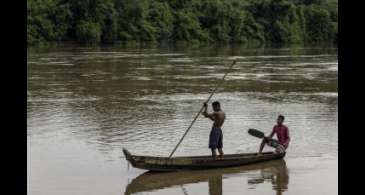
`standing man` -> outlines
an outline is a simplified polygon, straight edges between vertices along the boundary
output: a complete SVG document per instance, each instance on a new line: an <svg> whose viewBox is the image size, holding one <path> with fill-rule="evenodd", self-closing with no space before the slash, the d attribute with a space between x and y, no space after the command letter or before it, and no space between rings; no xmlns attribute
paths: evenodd
<svg viewBox="0 0 365 195"><path fill-rule="evenodd" d="M220 103L216 101L212 103L213 111L215 111L211 113L207 113L207 107L208 107L207 103L204 103L204 110L202 113L204 116L214 121L213 124L210 134L209 141L209 148L211 149L213 158L216 159L216 149L218 149L220 155L218 156L223 159L223 154L224 154L222 149L223 147L223 136L221 128L225 120L225 113L221 110Z"/></svg>
<svg viewBox="0 0 365 195"><path fill-rule="evenodd" d="M277 119L277 125L274 126L272 131L269 137L264 137L259 150L259 153L260 155L265 145L266 144L276 149L276 152L281 152L279 153L285 152L285 151L288 147L290 140L289 131L288 127L283 124L284 119L285 119L283 115L279 115ZM276 134L278 139L278 140L273 139L274 134Z"/></svg>

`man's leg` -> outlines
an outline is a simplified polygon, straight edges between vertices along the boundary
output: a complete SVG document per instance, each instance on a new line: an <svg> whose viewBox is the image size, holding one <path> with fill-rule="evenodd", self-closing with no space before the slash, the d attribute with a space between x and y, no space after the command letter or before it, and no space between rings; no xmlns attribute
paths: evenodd
<svg viewBox="0 0 365 195"><path fill-rule="evenodd" d="M263 149L265 145L268 141L266 137L264 137L261 143L260 148L258 154L261 154Z"/></svg>
<svg viewBox="0 0 365 195"><path fill-rule="evenodd" d="M222 159L224 154L222 148L218 148L218 151L220 155L218 156Z"/></svg>
<svg viewBox="0 0 365 195"><path fill-rule="evenodd" d="M220 129L220 133L218 141L218 146L217 146L219 154L221 154L218 156L222 159L224 154L222 149L223 147L223 135L221 130Z"/></svg>
<svg viewBox="0 0 365 195"><path fill-rule="evenodd" d="M215 149L211 149L212 153L212 156L215 160L216 158L216 149L214 148Z"/></svg>

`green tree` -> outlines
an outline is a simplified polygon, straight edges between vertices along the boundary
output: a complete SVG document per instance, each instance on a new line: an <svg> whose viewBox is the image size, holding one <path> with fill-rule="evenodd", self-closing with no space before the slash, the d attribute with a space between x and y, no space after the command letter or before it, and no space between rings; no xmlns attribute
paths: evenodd
<svg viewBox="0 0 365 195"><path fill-rule="evenodd" d="M130 40L141 41L154 41L155 37L156 29L152 25L147 19L149 10L149 1L145 0L124 0L122 1L117 1L116 6L118 13L118 26L120 30L118 36L122 40L126 41Z"/></svg>
<svg viewBox="0 0 365 195"><path fill-rule="evenodd" d="M69 0L64 2L69 5L70 9L72 12L72 19L70 22L71 28L70 32L70 36L81 42L94 42L92 41L101 42L99 41L107 42L111 42L116 39L117 27L117 17L113 0L85 0L81 1L77 0ZM90 35L89 37L94 39L86 41L84 37L79 37L85 33ZM82 30L82 33L77 31ZM88 33L85 31L90 31ZM98 35L98 38L95 36Z"/></svg>
<svg viewBox="0 0 365 195"><path fill-rule="evenodd" d="M169 40L172 35L173 27L173 15L171 11L171 9L167 3L165 2L152 1L150 5L148 14L147 19L148 22L153 26L155 34L156 39L160 41L165 40Z"/></svg>
<svg viewBox="0 0 365 195"><path fill-rule="evenodd" d="M202 0L200 7L201 13L199 13L199 21L203 30L209 33L209 37L214 40L218 42L221 42L226 43L230 41L230 36L229 34L231 30L231 28L229 25L230 16L229 12L231 11L230 6L231 5L220 0Z"/></svg>
<svg viewBox="0 0 365 195"><path fill-rule="evenodd" d="M244 43L248 45L264 45L265 43L264 28L261 24L257 23L250 12L246 12L245 15L241 31L241 38Z"/></svg>
<svg viewBox="0 0 365 195"><path fill-rule="evenodd" d="M27 41L29 46L35 44L68 41L77 41L81 43L94 43L99 44L121 42L161 42L166 41L174 43L180 42L197 43L224 43L236 43L257 46L278 46L298 44L309 44L338 43L338 11L337 0L195 0L68 0L27 0Z"/></svg>
<svg viewBox="0 0 365 195"><path fill-rule="evenodd" d="M175 15L174 20L174 27L173 32L172 39L176 41L184 41L188 42L201 41L208 41L210 40L207 34L203 31L197 18L192 12L182 11L178 11L173 15Z"/></svg>
<svg viewBox="0 0 365 195"><path fill-rule="evenodd" d="M80 21L78 25L76 27L76 36L78 37L78 41L82 43L89 43L87 44L99 43L101 40L101 28L99 24L94 22L86 21Z"/></svg>
<svg viewBox="0 0 365 195"><path fill-rule="evenodd" d="M247 7L248 10L259 24L264 27L264 31L265 37L266 42L272 45L280 46L288 44L293 44L300 43L304 40L303 35L300 34L301 28L295 5L291 2L287 0L260 0L251 2Z"/></svg>
<svg viewBox="0 0 365 195"><path fill-rule="evenodd" d="M56 0L28 0L27 3L27 42L30 44L41 42L50 42L61 41L67 37L68 23L71 17L71 13L67 4L61 4Z"/></svg>
<svg viewBox="0 0 365 195"><path fill-rule="evenodd" d="M312 43L318 44L322 42L333 41L335 37L335 31L336 31L335 27L331 21L330 15L328 11L314 5L311 5L306 8L305 14L306 20L306 27L307 41L311 42Z"/></svg>

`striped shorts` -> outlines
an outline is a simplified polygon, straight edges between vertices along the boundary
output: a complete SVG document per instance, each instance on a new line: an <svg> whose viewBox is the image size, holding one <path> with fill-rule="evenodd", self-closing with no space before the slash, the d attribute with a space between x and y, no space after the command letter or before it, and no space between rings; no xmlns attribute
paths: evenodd
<svg viewBox="0 0 365 195"><path fill-rule="evenodd" d="M272 139L271 140L267 142L267 146L268 145L274 148L275 148L275 152L280 153L286 152L285 151L285 147L278 142L278 140Z"/></svg>

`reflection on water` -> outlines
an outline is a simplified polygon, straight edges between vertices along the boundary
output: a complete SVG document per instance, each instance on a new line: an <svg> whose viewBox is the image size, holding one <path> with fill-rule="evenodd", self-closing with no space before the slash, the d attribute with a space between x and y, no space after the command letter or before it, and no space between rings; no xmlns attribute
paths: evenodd
<svg viewBox="0 0 365 195"><path fill-rule="evenodd" d="M288 168L287 170L286 164L284 160L283 159L281 163L276 165L278 166L271 166L260 169L260 174L259 176L250 178L248 181L249 184L256 184L263 183L266 181L272 182L273 188L277 193L275 194L282 194L282 192L287 190L288 189L289 177Z"/></svg>
<svg viewBox="0 0 365 195"><path fill-rule="evenodd" d="M277 194L281 194L281 192L287 190L288 188L289 179L288 170L286 166L285 160L281 159L252 165L220 169L193 171L187 171L163 173L147 172L140 175L131 181L127 186L124 195L136 194L142 192L148 192L178 186L182 188L184 194L189 194L184 186L184 185L194 183L201 183L208 182L208 187L209 195L223 195L223 180L232 177L243 177L246 172L250 173L248 181L248 185L254 188L261 183L267 182L271 182L274 190Z"/></svg>
<svg viewBox="0 0 365 195"><path fill-rule="evenodd" d="M222 195L222 179L223 179L222 175L218 175L214 177L209 177L208 181L209 185L209 194L212 195Z"/></svg>

